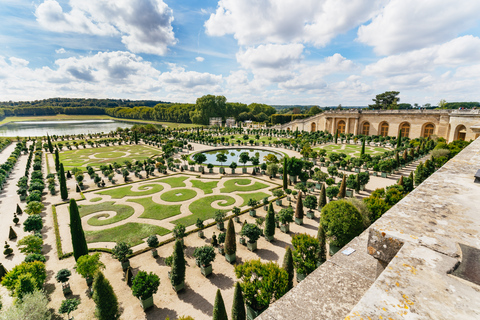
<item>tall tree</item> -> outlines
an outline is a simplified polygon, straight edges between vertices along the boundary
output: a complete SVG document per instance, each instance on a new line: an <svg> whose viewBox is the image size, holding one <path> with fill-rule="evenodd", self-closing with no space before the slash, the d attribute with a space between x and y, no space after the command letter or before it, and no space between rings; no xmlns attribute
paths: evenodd
<svg viewBox="0 0 480 320"><path fill-rule="evenodd" d="M47 132L47 140L48 148L50 153L53 153L53 146L50 138Z"/></svg>
<svg viewBox="0 0 480 320"><path fill-rule="evenodd" d="M64 200L68 199L68 192L66 184L66 180L64 170L63 164L61 162L60 166L60 170L58 175L60 187L60 191L62 200Z"/></svg>
<svg viewBox="0 0 480 320"><path fill-rule="evenodd" d="M195 110L190 113L190 117L193 123L199 124L208 125L211 117L224 117L225 115L226 98L223 96L206 95L196 100Z"/></svg>
<svg viewBox="0 0 480 320"><path fill-rule="evenodd" d="M172 265L171 278L171 284L176 287L185 281L185 269L186 269L185 265L186 263L184 255L183 246L182 242L180 240L176 240L174 248Z"/></svg>
<svg viewBox="0 0 480 320"><path fill-rule="evenodd" d="M264 233L266 237L273 237L275 233L275 215L273 207L273 203L271 202L268 209L265 221L265 228Z"/></svg>
<svg viewBox="0 0 480 320"><path fill-rule="evenodd" d="M96 309L95 313L96 317L100 320L107 320L118 319L119 315L118 301L115 293L109 281L105 277L102 272L98 271L95 276L93 286L93 299L96 304Z"/></svg>
<svg viewBox="0 0 480 320"><path fill-rule="evenodd" d="M233 302L232 307L231 320L246 320L246 313L244 301L242 292L241 287L239 282L236 282L234 291Z"/></svg>
<svg viewBox="0 0 480 320"><path fill-rule="evenodd" d="M388 91L381 94L376 95L376 99L372 99L375 103L371 105L369 105L369 109L380 110L380 109L384 110L391 109L398 109L398 104L397 104L400 100L401 99L397 97L400 93L396 91Z"/></svg>
<svg viewBox="0 0 480 320"><path fill-rule="evenodd" d="M327 203L326 196L326 192L325 185L326 184L322 183L321 189L319 197L318 205L318 209L321 210Z"/></svg>
<svg viewBox="0 0 480 320"><path fill-rule="evenodd" d="M286 156L284 157L283 166L283 188L285 191L288 187L287 170L287 166L288 160Z"/></svg>
<svg viewBox="0 0 480 320"><path fill-rule="evenodd" d="M282 264L283 269L287 272L288 276L288 290L289 290L294 287L293 286L294 271L293 258L292 251L290 247L287 247L286 250L283 261L283 266Z"/></svg>
<svg viewBox="0 0 480 320"><path fill-rule="evenodd" d="M84 232L82 226L77 204L75 199L71 199L69 208L70 214L70 231L72 240L73 252L76 262L80 256L88 254L88 247L85 238Z"/></svg>
<svg viewBox="0 0 480 320"><path fill-rule="evenodd" d="M360 157L362 157L365 153L365 139L366 141L365 136L362 140L362 145Z"/></svg>
<svg viewBox="0 0 480 320"><path fill-rule="evenodd" d="M226 234L225 243L225 253L229 255L235 254L236 252L236 242L234 224L231 218L230 218L228 222Z"/></svg>
<svg viewBox="0 0 480 320"><path fill-rule="evenodd" d="M55 166L56 172L59 172L60 167L60 163L59 154L58 148L56 148L55 151Z"/></svg>
<svg viewBox="0 0 480 320"><path fill-rule="evenodd" d="M338 136L338 129L337 129L334 136L334 143L337 144Z"/></svg>
<svg viewBox="0 0 480 320"><path fill-rule="evenodd" d="M228 320L228 318L226 310L223 299L221 294L220 289L217 289L216 297L215 299L213 313L213 320Z"/></svg>
<svg viewBox="0 0 480 320"><path fill-rule="evenodd" d="M295 218L299 219L303 219L304 215L304 212L302 198L302 194L301 190L298 194L298 198L296 206L295 214Z"/></svg>
<svg viewBox="0 0 480 320"><path fill-rule="evenodd" d="M337 197L339 199L345 198L346 194L346 175L344 175L342 179L342 180Z"/></svg>
<svg viewBox="0 0 480 320"><path fill-rule="evenodd" d="M326 238L324 230L321 224L319 224L317 236L317 238L319 241L319 249L320 247L319 259L321 262L326 261Z"/></svg>

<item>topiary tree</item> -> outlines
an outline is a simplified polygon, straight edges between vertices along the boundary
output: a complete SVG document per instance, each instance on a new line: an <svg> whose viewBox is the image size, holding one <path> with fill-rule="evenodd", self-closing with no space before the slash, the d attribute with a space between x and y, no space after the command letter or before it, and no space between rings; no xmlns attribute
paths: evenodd
<svg viewBox="0 0 480 320"><path fill-rule="evenodd" d="M132 292L134 296L142 300L145 300L153 296L157 291L160 284L160 280L158 276L152 272L148 273L144 271L139 271L133 280L132 285Z"/></svg>
<svg viewBox="0 0 480 320"><path fill-rule="evenodd" d="M275 214L272 203L270 203L269 206L265 220L265 227L264 234L267 241L272 241L275 233Z"/></svg>
<svg viewBox="0 0 480 320"><path fill-rule="evenodd" d="M304 214L302 198L302 192L300 191L298 195L298 198L296 206L295 215L295 222L300 225L303 224L303 220Z"/></svg>
<svg viewBox="0 0 480 320"><path fill-rule="evenodd" d="M84 255L79 257L76 263L76 272L86 279L88 284L94 277L97 272L98 271L105 268L105 266L100 260L100 254L98 252L92 255Z"/></svg>
<svg viewBox="0 0 480 320"><path fill-rule="evenodd" d="M236 282L235 285L235 289L233 292L232 316L232 320L246 320L245 303L243 299L242 289L240 286L240 282Z"/></svg>
<svg viewBox="0 0 480 320"><path fill-rule="evenodd" d="M70 230L72 242L74 258L77 261L79 257L88 254L88 248L85 237L81 221L77 204L75 199L71 199L69 208L70 216Z"/></svg>
<svg viewBox="0 0 480 320"><path fill-rule="evenodd" d="M128 268L129 264L128 256L132 254L133 252L129 245L125 242L121 241L123 242L118 242L113 249L112 256L114 258L121 262L123 270L125 270Z"/></svg>
<svg viewBox="0 0 480 320"><path fill-rule="evenodd" d="M316 269L319 258L319 242L316 238L306 234L297 234L292 237L292 244L294 247L293 256L293 260L294 266L297 272L297 280L302 280L301 274L304 277L312 272Z"/></svg>
<svg viewBox="0 0 480 320"><path fill-rule="evenodd" d="M23 212L20 206L19 205L18 203L16 209L16 214L21 215Z"/></svg>
<svg viewBox="0 0 480 320"><path fill-rule="evenodd" d="M9 240L12 240L17 238L17 235L13 228L10 225L9 234Z"/></svg>
<svg viewBox="0 0 480 320"><path fill-rule="evenodd" d="M319 242L319 262L321 263L325 261L326 261L326 238L324 230L321 224L320 223L318 227L317 238Z"/></svg>
<svg viewBox="0 0 480 320"><path fill-rule="evenodd" d="M152 254L154 257L158 256L157 249L156 249L159 244L159 242L156 234L155 234L148 237L146 242L149 247L152 248Z"/></svg>
<svg viewBox="0 0 480 320"><path fill-rule="evenodd" d="M240 286L241 286L247 308L250 308L259 313L269 306L269 304L281 298L288 290L288 275L286 271L278 266L278 264L274 262L270 262L262 263L259 258L258 260L249 260L235 267L235 273L237 278L241 280Z"/></svg>
<svg viewBox="0 0 480 320"><path fill-rule="evenodd" d="M225 243L225 256L228 262L233 263L236 259L236 240L235 233L234 224L231 218L230 218L228 222L227 227Z"/></svg>
<svg viewBox="0 0 480 320"><path fill-rule="evenodd" d="M305 206L310 209L307 213L307 216L310 218L314 218L313 214L313 210L317 207L317 199L316 197L312 195L308 195L305 199Z"/></svg>
<svg viewBox="0 0 480 320"><path fill-rule="evenodd" d="M341 184L339 190L337 197L338 199L342 199L345 198L346 194L346 176L345 174L342 178Z"/></svg>
<svg viewBox="0 0 480 320"><path fill-rule="evenodd" d="M213 320L228 320L228 318L223 299L219 288L217 291L214 304L213 313Z"/></svg>
<svg viewBox="0 0 480 320"><path fill-rule="evenodd" d="M282 268L287 272L288 278L288 285L287 283L288 292L293 286L294 272L293 257L291 247L287 246L283 261Z"/></svg>
<svg viewBox="0 0 480 320"><path fill-rule="evenodd" d="M24 260L25 262L29 262L40 261L44 263L46 262L46 259L44 255L36 253L32 253L27 255Z"/></svg>
<svg viewBox="0 0 480 320"><path fill-rule="evenodd" d="M81 302L80 299L76 298L72 298L74 299L69 299L63 300L59 309L59 313L62 314L67 314L67 316L70 320L69 314L74 311L77 310L78 307Z"/></svg>
<svg viewBox="0 0 480 320"><path fill-rule="evenodd" d="M31 232L40 231L43 227L43 222L41 216L37 214L33 214L35 215L31 215L24 221L23 226L24 224L24 228L23 228L25 232Z"/></svg>
<svg viewBox="0 0 480 320"><path fill-rule="evenodd" d="M352 204L345 200L337 200L326 205L322 210L320 222L327 238L328 238L331 245L341 248L361 233L364 229L362 216L358 210Z"/></svg>
<svg viewBox="0 0 480 320"><path fill-rule="evenodd" d="M4 249L3 253L5 256L6 257L10 256L13 252L13 250L7 242L6 240L5 242Z"/></svg>
<svg viewBox="0 0 480 320"><path fill-rule="evenodd" d="M178 291L184 289L185 273L186 268L185 265L186 263L183 250L183 245L178 239L175 243L174 250L172 258L172 268L170 278L172 286Z"/></svg>
<svg viewBox="0 0 480 320"><path fill-rule="evenodd" d="M114 291L109 281L105 277L102 272L98 271L95 276L93 284L93 300L96 304L96 308L95 315L99 320L105 320L118 319L119 315L118 300Z"/></svg>
<svg viewBox="0 0 480 320"><path fill-rule="evenodd" d="M283 166L283 188L284 190L288 189L287 169L288 165L288 157L286 156L284 157Z"/></svg>
<svg viewBox="0 0 480 320"><path fill-rule="evenodd" d="M331 200L338 195L339 191L339 187L335 186L330 186L326 188L326 194L330 200Z"/></svg>
<svg viewBox="0 0 480 320"><path fill-rule="evenodd" d="M173 230L173 234L175 239L178 240L182 241L183 244L183 239L185 236L186 227L182 224L180 223L176 225L175 226Z"/></svg>
<svg viewBox="0 0 480 320"><path fill-rule="evenodd" d="M63 164L60 164L60 170L58 175L60 187L60 192L62 200L67 200L68 198L68 190L66 184L65 174L64 171Z"/></svg>

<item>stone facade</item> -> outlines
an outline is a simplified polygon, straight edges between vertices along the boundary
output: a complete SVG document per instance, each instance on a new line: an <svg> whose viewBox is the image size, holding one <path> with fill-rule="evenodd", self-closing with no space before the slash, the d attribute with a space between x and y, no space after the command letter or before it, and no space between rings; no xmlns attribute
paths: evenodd
<svg viewBox="0 0 480 320"><path fill-rule="evenodd" d="M295 130L312 132L317 131L327 131L333 134L338 129L339 133L365 134L370 135L397 136L401 132L402 136L406 136L410 138L425 137L434 135L445 138L448 142L459 139L466 140L476 139L480 134L480 110L370 110L348 109L350 110L333 111L329 111L304 119L297 120L281 125L274 126L275 129L296 131Z"/></svg>

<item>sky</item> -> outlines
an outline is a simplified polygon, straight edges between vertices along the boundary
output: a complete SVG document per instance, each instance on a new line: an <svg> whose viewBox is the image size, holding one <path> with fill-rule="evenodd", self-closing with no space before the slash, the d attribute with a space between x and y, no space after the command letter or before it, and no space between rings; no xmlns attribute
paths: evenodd
<svg viewBox="0 0 480 320"><path fill-rule="evenodd" d="M57 97L86 98L146 99L189 103L206 94L224 95L229 102L262 103L277 105L367 106L379 92L399 91L400 102L436 105L442 99L448 101L480 101L480 0L176 0L0 0L0 101L24 101Z"/></svg>

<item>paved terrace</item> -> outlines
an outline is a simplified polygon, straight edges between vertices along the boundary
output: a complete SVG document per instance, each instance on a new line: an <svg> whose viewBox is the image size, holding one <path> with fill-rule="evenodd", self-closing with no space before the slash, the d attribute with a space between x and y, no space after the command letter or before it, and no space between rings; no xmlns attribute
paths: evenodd
<svg viewBox="0 0 480 320"><path fill-rule="evenodd" d="M274 304L257 319L263 320L298 319L464 319L480 319L480 214L480 184L474 183L474 175L480 167L480 140L477 140L430 177L377 221L368 229L346 246L357 250L348 257L340 251Z"/></svg>

